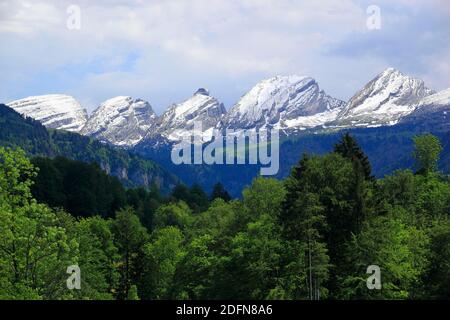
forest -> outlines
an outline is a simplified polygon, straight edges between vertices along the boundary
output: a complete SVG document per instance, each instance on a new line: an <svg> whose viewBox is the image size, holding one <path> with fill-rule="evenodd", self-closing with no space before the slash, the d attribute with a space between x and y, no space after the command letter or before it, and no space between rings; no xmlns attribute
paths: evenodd
<svg viewBox="0 0 450 320"><path fill-rule="evenodd" d="M438 139L429 133L414 137L414 168L395 172L380 179L373 177L370 161L353 136L345 134L330 153L324 155L302 154L286 180L257 177L242 193L241 197L232 199L222 185L217 184L209 196L198 186L177 185L168 196L163 194L154 186L149 188L126 188L116 179L105 174L99 166L62 158L28 158L22 149L10 147L0 147L0 299L116 299L120 300L181 299L262 299L280 300L365 299L448 299L450 295L450 176L438 172L437 165L442 148ZM381 288L370 290L367 285L367 267L377 265L381 273ZM69 289L67 267L79 266L81 283L80 288Z"/></svg>

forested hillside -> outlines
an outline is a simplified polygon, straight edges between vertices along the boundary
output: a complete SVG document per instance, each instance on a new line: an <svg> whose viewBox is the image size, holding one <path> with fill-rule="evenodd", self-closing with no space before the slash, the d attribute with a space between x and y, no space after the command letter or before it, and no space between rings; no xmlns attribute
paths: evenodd
<svg viewBox="0 0 450 320"><path fill-rule="evenodd" d="M350 129L346 131L313 133L307 131L300 133L296 136L282 137L280 144L280 169L275 178L284 179L289 175L292 167L297 163L299 155L303 153L318 155L323 155L333 150L333 146L338 142L344 132L347 132L357 139L367 155L372 165L373 174L377 177L381 178L399 169L409 169L414 170L414 160L412 153L414 146L413 136L430 132L439 138L443 148L438 164L439 171L450 173L450 131L448 125L443 125L442 120L438 122L422 119L423 121L411 124L402 123L388 127ZM243 189L250 185L252 181L260 173L260 165L225 165L187 164L175 165L170 161L171 146L162 144L158 147L142 144L135 146L135 151L145 157L153 159L187 183L194 181L202 186L205 190L210 191L214 185L220 181L234 197L240 197Z"/></svg>
<svg viewBox="0 0 450 320"><path fill-rule="evenodd" d="M400 170L379 180L374 177L369 160L354 138L345 134L331 152L320 156L303 154L285 180L257 178L243 192L241 200L231 200L222 186L217 185L209 199L200 187L178 186L168 198L160 198L155 195L139 195L143 190L128 190L121 209L111 207L99 216L100 212L80 215L72 212L67 203L45 193L55 180L70 179L72 172L86 170L85 176L94 176L99 168L89 168L61 159L33 161L40 171L27 159L24 152L0 147L0 299L332 299L448 299L450 284L450 177L437 171L437 161L442 148L437 138L431 135L415 136L414 156L416 171ZM68 290L66 267L77 264L81 271L81 289ZM368 266L379 266L381 274L381 289L368 290ZM143 219L142 206L152 205L151 214ZM99 185L111 189L116 183L106 180ZM82 182L73 179L74 186L82 186ZM58 187L67 195L74 191Z"/></svg>
<svg viewBox="0 0 450 320"><path fill-rule="evenodd" d="M178 178L151 160L145 160L129 152L106 145L87 137L74 133L57 130L48 130L40 123L30 118L25 118L7 106L0 104L0 146L20 147L32 156L42 156L49 157L60 156L89 163L96 163L109 174L117 177L127 187L140 186L150 187L154 184L163 191L167 193L179 182Z"/></svg>

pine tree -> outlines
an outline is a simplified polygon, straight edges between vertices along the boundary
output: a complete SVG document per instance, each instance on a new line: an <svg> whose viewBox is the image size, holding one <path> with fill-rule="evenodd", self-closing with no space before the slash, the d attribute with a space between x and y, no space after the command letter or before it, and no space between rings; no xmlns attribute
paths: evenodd
<svg viewBox="0 0 450 320"><path fill-rule="evenodd" d="M354 231L360 230L363 220L367 216L369 209L367 208L366 197L367 189L375 179L371 172L371 166L369 160L355 139L347 132L342 138L341 141L334 146L334 152L351 161L353 165L353 189L351 193L351 201L354 201L353 213L354 221Z"/></svg>
<svg viewBox="0 0 450 320"><path fill-rule="evenodd" d="M219 182L214 185L212 193L210 198L211 200L212 201L218 198L222 199L227 202L231 200L231 196L229 194L225 189L223 185Z"/></svg>
<svg viewBox="0 0 450 320"><path fill-rule="evenodd" d="M363 151L354 138L348 133L347 133L342 136L341 141L334 146L334 152L335 152L348 159L351 160L354 165L356 170L361 172L366 180L373 180L374 178L371 172L371 166L368 158Z"/></svg>

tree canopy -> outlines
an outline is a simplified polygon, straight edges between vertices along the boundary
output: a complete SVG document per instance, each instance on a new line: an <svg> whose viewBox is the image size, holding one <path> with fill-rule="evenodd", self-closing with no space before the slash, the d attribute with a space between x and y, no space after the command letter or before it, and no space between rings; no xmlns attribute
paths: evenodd
<svg viewBox="0 0 450 320"><path fill-rule="evenodd" d="M29 160L22 150L0 147L0 299L312 299L448 299L450 284L450 219L450 177L437 172L435 165L440 147L430 135L416 138L417 173L403 169L381 179L371 177L368 160L355 140L347 134L333 152L321 156L304 154L285 180L258 177L243 191L241 199L230 199L219 184L210 198L199 186L178 186L169 197L164 197L155 189L126 189L105 174L95 165L87 165L58 158ZM80 289L71 289L67 287L68 269L76 265L82 273ZM367 286L369 266L377 266L381 274L381 289L371 289Z"/></svg>

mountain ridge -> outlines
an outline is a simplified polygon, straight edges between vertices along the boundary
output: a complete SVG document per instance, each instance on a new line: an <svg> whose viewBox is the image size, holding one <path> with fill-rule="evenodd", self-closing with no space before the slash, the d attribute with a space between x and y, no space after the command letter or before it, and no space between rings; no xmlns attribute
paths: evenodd
<svg viewBox="0 0 450 320"><path fill-rule="evenodd" d="M51 157L60 156L88 163L97 163L107 174L118 177L125 187L148 186L156 185L165 194L181 181L177 177L155 162L149 159L145 159L129 151L102 143L92 138L75 133L61 130L48 129L35 119L24 117L8 106L0 103L0 145L13 148L20 147L30 156L38 156Z"/></svg>
<svg viewBox="0 0 450 320"><path fill-rule="evenodd" d="M47 94L49 95L32 96L7 103L7 105L19 113L39 121L47 127L54 129L61 129L74 132L80 132L88 118L87 112L81 105L81 104L72 97L64 94Z"/></svg>
<svg viewBox="0 0 450 320"><path fill-rule="evenodd" d="M243 130L250 129L273 128L282 130L287 137L303 131L318 132L329 130L333 131L351 128L389 126L401 122L416 120L428 113L450 104L450 89L436 92L426 87L422 80L408 76L393 68L387 68L376 76L354 94L347 102L331 97L324 92L314 78L299 75L277 76L260 81L245 94L227 111L222 103L206 89L200 88L190 97L181 102L172 104L163 114L157 116L147 101L126 96L121 96L109 99L102 103L84 123L81 127L79 118L73 125L64 122L59 127L57 120L44 117L42 109L46 106L51 110L59 108L50 104L49 95L27 98L12 102L13 106L24 114L39 120L51 128L66 129L78 132L109 144L127 148L132 148L145 141L150 145L169 144L177 142L187 135L191 135L196 121L201 122L204 140L210 140L213 128L222 131L226 129ZM75 108L79 113L81 105L72 98L75 103L64 105ZM33 101L45 101L39 103L35 103L37 110L33 110ZM66 111L69 116L73 110Z"/></svg>
<svg viewBox="0 0 450 320"><path fill-rule="evenodd" d="M140 99L135 99L129 96L118 96L104 101L93 113L89 118L81 131L82 134L92 137L101 141L110 143L119 146L132 146L141 140L154 123L157 117L151 106L147 101Z"/></svg>

